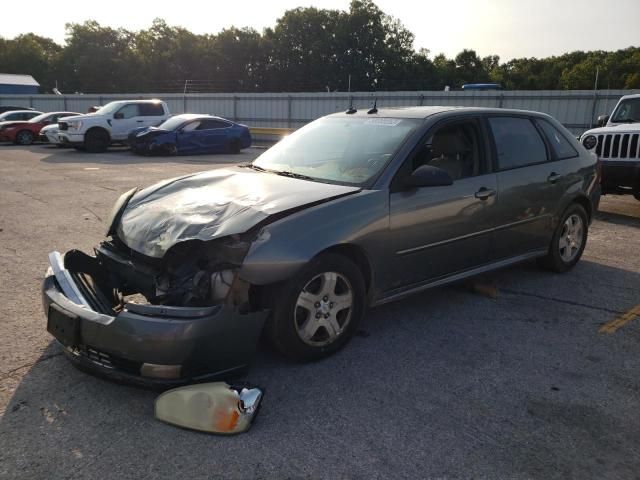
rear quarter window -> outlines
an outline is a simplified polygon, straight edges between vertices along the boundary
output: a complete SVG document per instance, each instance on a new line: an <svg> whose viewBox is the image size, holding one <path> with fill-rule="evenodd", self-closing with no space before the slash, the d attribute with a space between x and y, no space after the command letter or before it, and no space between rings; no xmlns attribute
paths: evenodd
<svg viewBox="0 0 640 480"><path fill-rule="evenodd" d="M548 161L547 149L543 140L538 131L530 119L518 117L490 117L488 120L495 143L499 170L505 170L537 164Z"/></svg>
<svg viewBox="0 0 640 480"><path fill-rule="evenodd" d="M570 143L563 134L559 130L546 120L537 120L538 124L543 131L549 143L555 152L558 159L563 159L578 157L578 152Z"/></svg>

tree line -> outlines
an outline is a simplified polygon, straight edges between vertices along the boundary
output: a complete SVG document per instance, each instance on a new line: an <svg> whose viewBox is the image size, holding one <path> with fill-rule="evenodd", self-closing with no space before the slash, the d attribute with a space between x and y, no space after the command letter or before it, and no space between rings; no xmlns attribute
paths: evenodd
<svg viewBox="0 0 640 480"><path fill-rule="evenodd" d="M285 92L318 91L396 91L457 89L464 83L494 82L513 90L593 89L597 70L599 89L640 88L640 47L631 47L613 52L597 51L578 51L546 58L518 58L502 63L497 55L481 57L473 50L466 49L451 59L440 53L432 58L426 49L414 50L414 35L396 19L384 13L370 0L352 0L348 11L311 8L287 10L274 26L260 33L253 29L230 27L216 34L197 35L184 28L171 26L161 19L155 19L149 29L134 32L102 26L96 21L66 24L66 44L60 45L50 39L29 32L12 39L0 38L0 72L31 74L40 82L42 93L50 93L55 86L64 93L205 92Z"/></svg>

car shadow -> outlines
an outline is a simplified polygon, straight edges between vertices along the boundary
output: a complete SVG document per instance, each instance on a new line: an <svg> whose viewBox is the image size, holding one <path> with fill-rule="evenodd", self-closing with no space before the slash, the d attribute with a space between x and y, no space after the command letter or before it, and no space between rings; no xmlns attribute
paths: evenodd
<svg viewBox="0 0 640 480"><path fill-rule="evenodd" d="M445 476L460 477L473 470L479 476L556 478L559 471L606 477L622 464L640 469L634 448L639 438L633 398L640 355L638 327L629 327L630 335L598 336L598 327L636 304L640 274L585 260L567 275L552 275L528 263L481 278L498 286L496 299L472 293L468 283L430 290L368 311L355 337L344 350L322 361L304 364L288 362L261 341L251 372L243 379L267 389L261 412L249 434L226 438L203 435L162 424L153 418L154 392L109 382L75 370L67 361L53 342L20 379L0 423L0 460L10 477L59 478L75 472L91 478L116 467L119 477L147 478L209 475L211 471L242 471L241 477L345 477L372 478Z"/></svg>
<svg viewBox="0 0 640 480"><path fill-rule="evenodd" d="M640 228L640 217L616 212L606 211L599 211L596 215L596 219L600 221L617 225L629 226L637 228Z"/></svg>

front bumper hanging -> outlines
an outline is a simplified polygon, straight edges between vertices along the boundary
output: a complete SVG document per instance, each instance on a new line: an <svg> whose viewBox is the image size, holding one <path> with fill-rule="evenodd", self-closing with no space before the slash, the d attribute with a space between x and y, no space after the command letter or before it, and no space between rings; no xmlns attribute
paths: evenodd
<svg viewBox="0 0 640 480"><path fill-rule="evenodd" d="M128 303L118 306L108 300L110 296L99 283L96 274L102 267L96 258L72 250L63 257L58 251L49 254L49 266L42 287L43 306L47 321L47 330L62 344L69 359L80 368L114 379L142 385L172 385L226 378L240 374L247 369L254 354L267 312L261 311L243 313L236 307L221 305L205 307L181 307Z"/></svg>

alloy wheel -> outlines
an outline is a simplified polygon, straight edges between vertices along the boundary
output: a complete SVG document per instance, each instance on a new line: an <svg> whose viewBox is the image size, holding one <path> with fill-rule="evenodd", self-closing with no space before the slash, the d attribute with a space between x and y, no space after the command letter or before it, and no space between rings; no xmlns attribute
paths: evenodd
<svg viewBox="0 0 640 480"><path fill-rule="evenodd" d="M583 221L580 215L574 213L567 218L563 226L562 232L559 238L559 242L558 246L561 259L567 263L571 262L579 253L584 240L584 228Z"/></svg>
<svg viewBox="0 0 640 480"><path fill-rule="evenodd" d="M307 283L298 296L296 303L294 315L295 327L298 335L303 342L314 347L327 345L335 341L345 330L351 320L353 305L353 288L346 277L336 272L325 272L315 276Z"/></svg>

